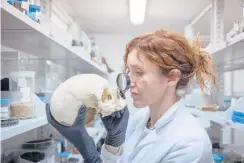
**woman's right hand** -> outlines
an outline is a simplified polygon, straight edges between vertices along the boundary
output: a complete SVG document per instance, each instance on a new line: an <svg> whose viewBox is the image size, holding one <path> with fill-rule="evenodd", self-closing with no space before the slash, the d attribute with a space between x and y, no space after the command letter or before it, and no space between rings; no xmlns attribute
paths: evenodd
<svg viewBox="0 0 244 163"><path fill-rule="evenodd" d="M96 147L94 141L88 134L84 126L84 123L86 115L86 107L82 106L79 111L76 119L73 125L71 126L65 126L58 123L52 116L50 110L50 106L48 103L46 106L46 113L48 122L56 129L79 150L84 160L84 163L102 163L102 161L99 154L96 149Z"/></svg>

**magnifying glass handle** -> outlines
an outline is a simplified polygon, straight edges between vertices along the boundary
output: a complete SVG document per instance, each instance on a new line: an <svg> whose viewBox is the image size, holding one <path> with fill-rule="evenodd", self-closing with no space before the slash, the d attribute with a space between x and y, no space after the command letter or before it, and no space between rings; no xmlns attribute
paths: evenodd
<svg viewBox="0 0 244 163"><path fill-rule="evenodd" d="M120 96L124 99L126 99L124 92L120 91Z"/></svg>

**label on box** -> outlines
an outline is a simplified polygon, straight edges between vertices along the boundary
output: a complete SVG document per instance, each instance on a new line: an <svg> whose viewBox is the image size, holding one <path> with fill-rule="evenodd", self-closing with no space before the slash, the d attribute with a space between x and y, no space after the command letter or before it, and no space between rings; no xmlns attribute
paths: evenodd
<svg viewBox="0 0 244 163"><path fill-rule="evenodd" d="M19 100L22 102L26 102L30 101L30 88L26 87L27 88L21 88L20 91L22 94L22 98Z"/></svg>
<svg viewBox="0 0 244 163"><path fill-rule="evenodd" d="M1 112L8 112L8 110L9 112L8 107L1 107Z"/></svg>
<svg viewBox="0 0 244 163"><path fill-rule="evenodd" d="M27 86L27 82L25 78L19 78L18 81L18 87L26 87Z"/></svg>

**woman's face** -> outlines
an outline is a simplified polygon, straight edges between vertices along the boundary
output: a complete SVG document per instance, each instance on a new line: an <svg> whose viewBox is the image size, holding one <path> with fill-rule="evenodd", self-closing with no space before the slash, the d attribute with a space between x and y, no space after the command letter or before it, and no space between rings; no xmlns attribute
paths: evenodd
<svg viewBox="0 0 244 163"><path fill-rule="evenodd" d="M136 108L141 108L151 105L149 104L153 104L162 98L164 94L167 87L168 79L165 75L162 74L162 72L159 67L152 63L146 56L146 55L140 52L138 54L137 50L134 50L129 53L127 61L127 64L130 71L129 75L130 75L131 84L130 88L131 96L133 100L133 103Z"/></svg>

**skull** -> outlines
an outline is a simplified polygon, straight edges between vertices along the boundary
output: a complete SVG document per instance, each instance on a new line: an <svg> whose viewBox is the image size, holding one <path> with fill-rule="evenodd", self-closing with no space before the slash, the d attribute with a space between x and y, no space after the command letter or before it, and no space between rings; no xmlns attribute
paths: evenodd
<svg viewBox="0 0 244 163"><path fill-rule="evenodd" d="M112 114L112 113L120 110L124 108L127 102L121 97L119 92L117 88L114 88L109 85L107 80L95 74L80 74L82 75L77 75L70 78L63 83L59 85L57 89L54 92L51 98L50 103L50 110L52 115L56 121L63 125L67 126L71 126L74 122L77 116L79 110L82 105L85 105L87 109L86 114L85 126L91 125L94 121L96 117L99 113L103 116L107 116Z"/></svg>

